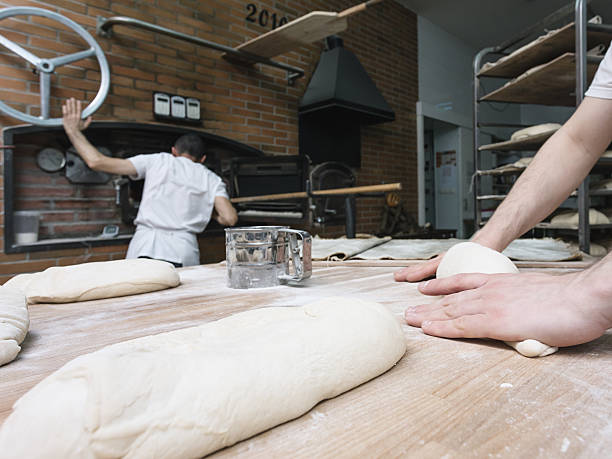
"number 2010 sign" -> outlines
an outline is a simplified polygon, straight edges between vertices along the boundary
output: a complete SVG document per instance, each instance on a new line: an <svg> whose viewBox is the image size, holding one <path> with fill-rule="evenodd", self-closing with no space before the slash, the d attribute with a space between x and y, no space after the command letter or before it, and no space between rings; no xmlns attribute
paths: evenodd
<svg viewBox="0 0 612 459"><path fill-rule="evenodd" d="M276 12L270 13L266 8L259 8L255 3L248 3L246 6L247 11L246 20L247 22L258 23L261 27L266 27L270 26L272 30L285 24L288 22L288 18L285 16L280 17Z"/></svg>

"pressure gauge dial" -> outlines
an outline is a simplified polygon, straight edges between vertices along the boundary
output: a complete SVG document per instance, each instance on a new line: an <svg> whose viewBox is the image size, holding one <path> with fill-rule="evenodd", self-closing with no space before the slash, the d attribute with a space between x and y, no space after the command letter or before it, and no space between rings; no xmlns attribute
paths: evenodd
<svg viewBox="0 0 612 459"><path fill-rule="evenodd" d="M50 172L56 172L62 169L66 164L66 158L63 152L54 148L45 148L38 152L36 159L37 164L43 171Z"/></svg>

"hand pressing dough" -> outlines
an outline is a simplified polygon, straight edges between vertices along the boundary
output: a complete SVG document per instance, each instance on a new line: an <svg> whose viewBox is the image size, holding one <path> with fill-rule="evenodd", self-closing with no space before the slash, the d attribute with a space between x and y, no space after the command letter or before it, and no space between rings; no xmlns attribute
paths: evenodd
<svg viewBox="0 0 612 459"><path fill-rule="evenodd" d="M483 273L487 274L504 273L518 273L518 270L512 261L504 255L496 251L472 242L465 242L456 245L449 249L438 266L436 277L441 278L463 273ZM542 357L556 352L559 348L546 345L536 340L529 339L522 341L506 341L505 343L512 347L524 356L531 357Z"/></svg>
<svg viewBox="0 0 612 459"><path fill-rule="evenodd" d="M17 288L21 288L25 293L29 303L63 303L115 297L150 292L177 286L180 282L178 273L173 265L162 260L140 259L127 259L103 262L94 262L62 267L51 267L39 273L17 276L6 283Z"/></svg>
<svg viewBox="0 0 612 459"><path fill-rule="evenodd" d="M29 318L25 295L20 291L3 285L0 289L0 366L1 366L15 359L20 350L20 345L24 339L27 333L29 325Z"/></svg>
<svg viewBox="0 0 612 459"><path fill-rule="evenodd" d="M183 458L200 457L302 415L322 400L334 397L381 374L393 366L405 354L406 342L398 320L381 304L356 299L333 297L301 307L277 307L252 310L199 326L123 342L74 359L39 383L15 403L13 411L0 430L0 450L4 459L124 457L137 458Z"/></svg>

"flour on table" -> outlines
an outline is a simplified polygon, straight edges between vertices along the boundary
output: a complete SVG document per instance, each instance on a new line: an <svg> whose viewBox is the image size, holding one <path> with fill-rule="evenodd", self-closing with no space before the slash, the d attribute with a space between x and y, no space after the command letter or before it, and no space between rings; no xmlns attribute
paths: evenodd
<svg viewBox="0 0 612 459"><path fill-rule="evenodd" d="M76 358L43 380L17 401L11 414L0 429L0 449L3 459L20 458L168 457L175 458L200 457L304 414L322 400L334 397L379 375L391 368L405 354L406 342L398 319L379 303L348 297L331 297L300 307L255 309L199 326L122 342Z"/></svg>
<svg viewBox="0 0 612 459"><path fill-rule="evenodd" d="M21 349L19 345L22 343L27 333L29 325L29 316L25 296L20 290L2 285L0 288L0 366L13 361Z"/></svg>
<svg viewBox="0 0 612 459"><path fill-rule="evenodd" d="M179 285L180 281L178 273L173 265L163 261L141 258L87 263L62 267L51 267L42 272L26 275L18 275L6 283L24 291L29 303L61 303L117 297L161 290Z"/></svg>
<svg viewBox="0 0 612 459"><path fill-rule="evenodd" d="M315 236L312 241L312 245L311 254L312 260L322 260L341 261L352 257L364 251L389 241L391 237L376 238L378 237L362 238L353 238L323 239Z"/></svg>
<svg viewBox="0 0 612 459"><path fill-rule="evenodd" d="M499 252L472 242L463 242L452 247L446 254L440 263L437 270L436 277L441 278L463 273L483 273L487 274L504 273L518 273L519 271L509 258ZM505 343L513 348L523 355L529 357L539 357L548 355L556 352L559 348L546 345L536 340L530 339L522 341L506 341Z"/></svg>

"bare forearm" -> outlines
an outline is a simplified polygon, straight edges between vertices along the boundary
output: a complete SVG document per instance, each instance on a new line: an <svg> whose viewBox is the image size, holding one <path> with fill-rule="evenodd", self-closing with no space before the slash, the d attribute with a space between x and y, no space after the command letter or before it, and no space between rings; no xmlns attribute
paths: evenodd
<svg viewBox="0 0 612 459"><path fill-rule="evenodd" d="M219 215L218 213L214 212L213 214L213 218L220 224L224 226L234 226L236 223L238 219L235 209L233 212L225 215Z"/></svg>
<svg viewBox="0 0 612 459"><path fill-rule="evenodd" d="M100 170L100 165L103 164L105 156L94 147L80 130L76 129L64 129L74 147L82 158L91 169Z"/></svg>
<svg viewBox="0 0 612 459"><path fill-rule="evenodd" d="M581 145L565 132L561 130L540 149L532 163L516 182L508 195L498 208L485 227L473 238L476 242L501 251L513 240L526 232L556 209L582 181L597 160L597 155L589 156Z"/></svg>
<svg viewBox="0 0 612 459"><path fill-rule="evenodd" d="M99 171L115 174L128 175L132 175L136 174L136 170L131 161L120 158L114 158L105 156L101 153L92 145L81 131L87 128L91 122L91 116L82 121L81 102L70 97L62 107L63 121L64 130L78 153L90 168Z"/></svg>
<svg viewBox="0 0 612 459"><path fill-rule="evenodd" d="M237 213L235 209L231 203L229 199L221 196L216 196L214 204L214 208L212 216L219 224L226 226L234 226L238 219Z"/></svg>
<svg viewBox="0 0 612 459"><path fill-rule="evenodd" d="M80 130L76 128L65 128L65 131L75 149L81 157L91 169L108 173L122 175L132 175L136 174L136 169L130 161L122 158L114 158L103 155L99 150L94 147Z"/></svg>

